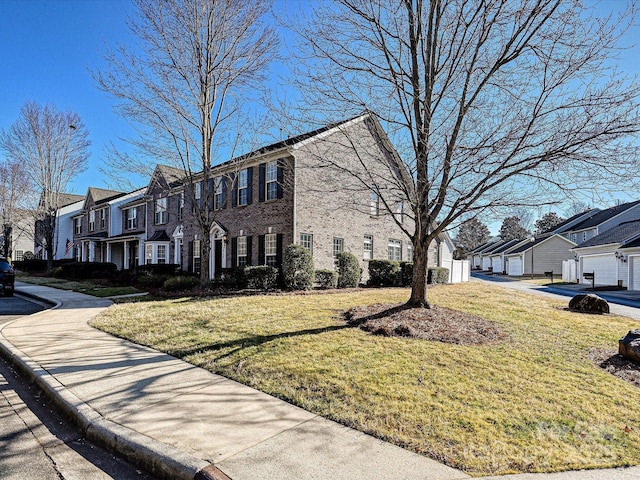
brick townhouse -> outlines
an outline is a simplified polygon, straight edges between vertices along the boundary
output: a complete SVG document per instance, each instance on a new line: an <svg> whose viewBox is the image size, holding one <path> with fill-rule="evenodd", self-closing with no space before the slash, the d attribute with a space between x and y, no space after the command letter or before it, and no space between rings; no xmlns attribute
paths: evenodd
<svg viewBox="0 0 640 480"><path fill-rule="evenodd" d="M370 115L363 115L273 144L212 168L209 184L212 227L208 233L211 243L211 256L202 259L202 234L196 223L192 203L205 201L201 196L203 178L197 178L193 188L186 188L183 170L158 165L146 189L128 193L89 188L83 208L74 217L73 235L77 258L82 261L112 261L125 270L140 264L177 263L186 271L197 272L207 267L212 277L225 268L248 265L281 265L284 248L293 242L311 249L316 269L332 269L337 253L347 251L357 256L366 276L368 259L412 260L412 247L406 232L412 232L413 224L397 185L398 161L380 125ZM431 265L441 265L443 259L451 258L453 246L446 233L431 245Z"/></svg>

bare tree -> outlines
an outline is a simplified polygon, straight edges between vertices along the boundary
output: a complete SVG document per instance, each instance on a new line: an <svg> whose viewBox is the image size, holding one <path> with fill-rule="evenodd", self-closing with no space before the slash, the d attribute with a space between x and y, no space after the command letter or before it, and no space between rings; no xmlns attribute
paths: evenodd
<svg viewBox="0 0 640 480"><path fill-rule="evenodd" d="M398 0L337 0L330 4L324 2L304 21L298 21L294 27L303 39L304 50L297 60L298 83L309 113L334 118L369 110L377 117L399 154L403 173L392 178L410 206L415 228L404 227L414 246L414 276L409 306L428 306L426 279L428 245L461 216L517 206L534 207L556 202L566 189L594 188L597 175L599 186L616 177L616 185L632 170L634 155L627 137L639 131L638 101L640 86L623 78L615 68L615 57L624 26L632 24L635 13L633 8L618 20L593 18L580 0ZM391 198L383 204L390 207L395 203Z"/></svg>
<svg viewBox="0 0 640 480"><path fill-rule="evenodd" d="M572 217L579 214L586 212L592 208L587 202L577 200L571 202L568 207L564 210L564 214L568 217Z"/></svg>
<svg viewBox="0 0 640 480"><path fill-rule="evenodd" d="M138 15L129 23L130 31L140 41L136 51L123 45L105 55L110 68L93 74L99 87L120 101L116 111L136 126L138 138L128 140L135 150L135 155L117 155L111 157L113 171L120 175L122 171L145 172L144 167L160 161L183 171L186 197L193 206L194 217L202 236L202 258L208 258L210 251L209 233L214 220L212 201L217 186L210 181L211 164L233 159L244 134L251 132L243 116L245 103L252 99L266 73L266 69L274 54L276 43L275 31L266 25L264 18L271 6L267 0L134 0ZM209 270L202 268L201 281L208 282Z"/></svg>
<svg viewBox="0 0 640 480"><path fill-rule="evenodd" d="M23 166L15 160L0 162L0 220L2 223L2 237L1 254L5 257L12 257L12 240L14 236L14 229L23 227L24 222L19 222L24 215L28 200L30 200L31 186L29 179L25 174ZM29 233L31 238L34 232L17 232L20 234ZM33 223L29 222L32 228Z"/></svg>
<svg viewBox="0 0 640 480"><path fill-rule="evenodd" d="M77 113L70 111L60 111L53 105L42 106L34 102L27 102L21 110L19 119L7 130L0 133L0 145L5 152L9 161L19 163L24 173L35 187L40 197L35 217L41 226L47 257L48 270L52 270L55 251L55 225L58 208L71 179L86 169L89 152L88 131Z"/></svg>

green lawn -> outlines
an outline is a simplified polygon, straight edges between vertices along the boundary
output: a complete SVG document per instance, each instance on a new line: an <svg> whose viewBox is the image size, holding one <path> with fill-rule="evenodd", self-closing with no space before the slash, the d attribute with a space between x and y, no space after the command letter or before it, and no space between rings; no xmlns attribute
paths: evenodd
<svg viewBox="0 0 640 480"><path fill-rule="evenodd" d="M19 275L16 279L23 282L46 286L66 290L70 290L98 297L107 297L140 293L142 292L135 287L129 286L118 287L101 285L88 281L77 281L51 277L43 277L24 275Z"/></svg>
<svg viewBox="0 0 640 480"><path fill-rule="evenodd" d="M379 337L345 326L340 316L349 307L361 304L403 302L409 297L406 289L370 289L352 292L305 295L272 295L211 299L182 299L114 305L92 323L100 329L155 348L274 395L316 413L451 465L474 475L551 471L638 464L640 456L640 406L638 389L595 367L585 356L591 347L617 349L617 340L639 324L627 318L570 313L546 299L478 282L430 288L431 302L476 314L499 323L510 339L498 344L472 347L409 339Z"/></svg>

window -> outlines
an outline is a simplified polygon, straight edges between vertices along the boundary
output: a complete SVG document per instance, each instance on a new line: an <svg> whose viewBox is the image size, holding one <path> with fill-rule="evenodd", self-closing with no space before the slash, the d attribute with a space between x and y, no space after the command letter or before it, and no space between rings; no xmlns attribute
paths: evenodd
<svg viewBox="0 0 640 480"><path fill-rule="evenodd" d="M395 215L397 221L401 223L403 222L404 206L403 200L399 199L396 204Z"/></svg>
<svg viewBox="0 0 640 480"><path fill-rule="evenodd" d="M370 235L365 235L364 238L364 248L363 259L366 260L371 260L373 257L373 237Z"/></svg>
<svg viewBox="0 0 640 480"><path fill-rule="evenodd" d="M80 235L82 232L82 218L80 217L76 217L74 220L74 231L76 235Z"/></svg>
<svg viewBox="0 0 640 480"><path fill-rule="evenodd" d="M193 187L193 199L191 207L193 213L196 213L198 208L202 206L201 202L202 196L202 186L200 182L197 182Z"/></svg>
<svg viewBox="0 0 640 480"><path fill-rule="evenodd" d="M130 208L126 210L127 228L129 230L137 228L137 209L135 208Z"/></svg>
<svg viewBox="0 0 640 480"><path fill-rule="evenodd" d="M89 231L91 232L95 230L95 225L96 221L95 210L91 210L89 213Z"/></svg>
<svg viewBox="0 0 640 480"><path fill-rule="evenodd" d="M577 234L573 233L571 235L571 242L572 240L575 244L577 239Z"/></svg>
<svg viewBox="0 0 640 480"><path fill-rule="evenodd" d="M335 237L333 239L333 250L334 264L337 269L337 256L344 251L344 239Z"/></svg>
<svg viewBox="0 0 640 480"><path fill-rule="evenodd" d="M238 179L238 194L237 205L239 206L248 205L248 169L244 169L239 172Z"/></svg>
<svg viewBox="0 0 640 480"><path fill-rule="evenodd" d="M22 261L24 258L24 251L22 250L17 250L15 251L14 260L17 261Z"/></svg>
<svg viewBox="0 0 640 480"><path fill-rule="evenodd" d="M101 229L105 229L106 227L106 209L101 209L100 212L100 227Z"/></svg>
<svg viewBox="0 0 640 480"><path fill-rule="evenodd" d="M379 200L375 185L374 184L371 188L370 199L370 215L373 216L377 216L379 211Z"/></svg>
<svg viewBox="0 0 640 480"><path fill-rule="evenodd" d="M167 262L167 249L166 245L157 245L157 263L160 264L166 264Z"/></svg>
<svg viewBox="0 0 640 480"><path fill-rule="evenodd" d="M155 225L161 224L165 224L167 221L167 197L163 197L156 200L155 207Z"/></svg>
<svg viewBox="0 0 640 480"><path fill-rule="evenodd" d="M278 188L277 190L278 170L278 160L267 163L266 168L266 200L273 200L277 198Z"/></svg>
<svg viewBox="0 0 640 480"><path fill-rule="evenodd" d="M413 246L410 242L407 246L407 259L409 262L413 262Z"/></svg>
<svg viewBox="0 0 640 480"><path fill-rule="evenodd" d="M247 265L247 236L241 236L237 238L237 266L242 267Z"/></svg>
<svg viewBox="0 0 640 480"><path fill-rule="evenodd" d="M152 264L153 262L153 245L151 244L146 244L145 247L145 263L148 264Z"/></svg>
<svg viewBox="0 0 640 480"><path fill-rule="evenodd" d="M392 260L401 261L402 259L402 241L398 240L389 239L388 246L388 259L394 261Z"/></svg>
<svg viewBox="0 0 640 480"><path fill-rule="evenodd" d="M311 252L313 252L313 234L301 233L300 236L300 245L306 248Z"/></svg>
<svg viewBox="0 0 640 480"><path fill-rule="evenodd" d="M178 204L178 218L180 221L183 217L185 198L184 192L179 193Z"/></svg>
<svg viewBox="0 0 640 480"><path fill-rule="evenodd" d="M223 196L223 180L221 176L214 178L214 185L215 199L214 197L215 205L215 209L219 209L223 208L224 197Z"/></svg>
<svg viewBox="0 0 640 480"><path fill-rule="evenodd" d="M199 274L201 269L201 257L200 259L201 251L201 247L200 240L194 240L193 243L193 272L197 274Z"/></svg>
<svg viewBox="0 0 640 480"><path fill-rule="evenodd" d="M277 234L265 234L265 264L271 266L276 266L277 262Z"/></svg>
<svg viewBox="0 0 640 480"><path fill-rule="evenodd" d="M582 236L582 240L584 243L587 239L587 232L585 232L587 231L583 232Z"/></svg>

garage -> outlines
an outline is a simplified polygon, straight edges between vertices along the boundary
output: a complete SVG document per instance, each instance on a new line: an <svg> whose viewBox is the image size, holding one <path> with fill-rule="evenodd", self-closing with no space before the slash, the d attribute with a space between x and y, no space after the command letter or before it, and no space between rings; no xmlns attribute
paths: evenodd
<svg viewBox="0 0 640 480"><path fill-rule="evenodd" d="M494 273L502 273L503 271L502 262L502 258L499 256L495 256L497 257L492 257L491 261L492 269Z"/></svg>
<svg viewBox="0 0 640 480"><path fill-rule="evenodd" d="M606 254L586 256L582 257L582 273L595 273L595 284L600 285L617 285L617 261L614 254ZM580 279L581 283L590 283L590 281L586 281L581 277Z"/></svg>
<svg viewBox="0 0 640 480"><path fill-rule="evenodd" d="M487 256L486 256L482 258L482 270L486 271L489 270L492 265L491 264L491 258Z"/></svg>
<svg viewBox="0 0 640 480"><path fill-rule="evenodd" d="M628 260L630 265L629 268L629 275L630 283L629 290L640 290L640 256L633 256L629 255Z"/></svg>
<svg viewBox="0 0 640 480"><path fill-rule="evenodd" d="M522 258L518 256L516 257L509 257L507 262L508 268L508 275L513 276L523 276L522 267Z"/></svg>

